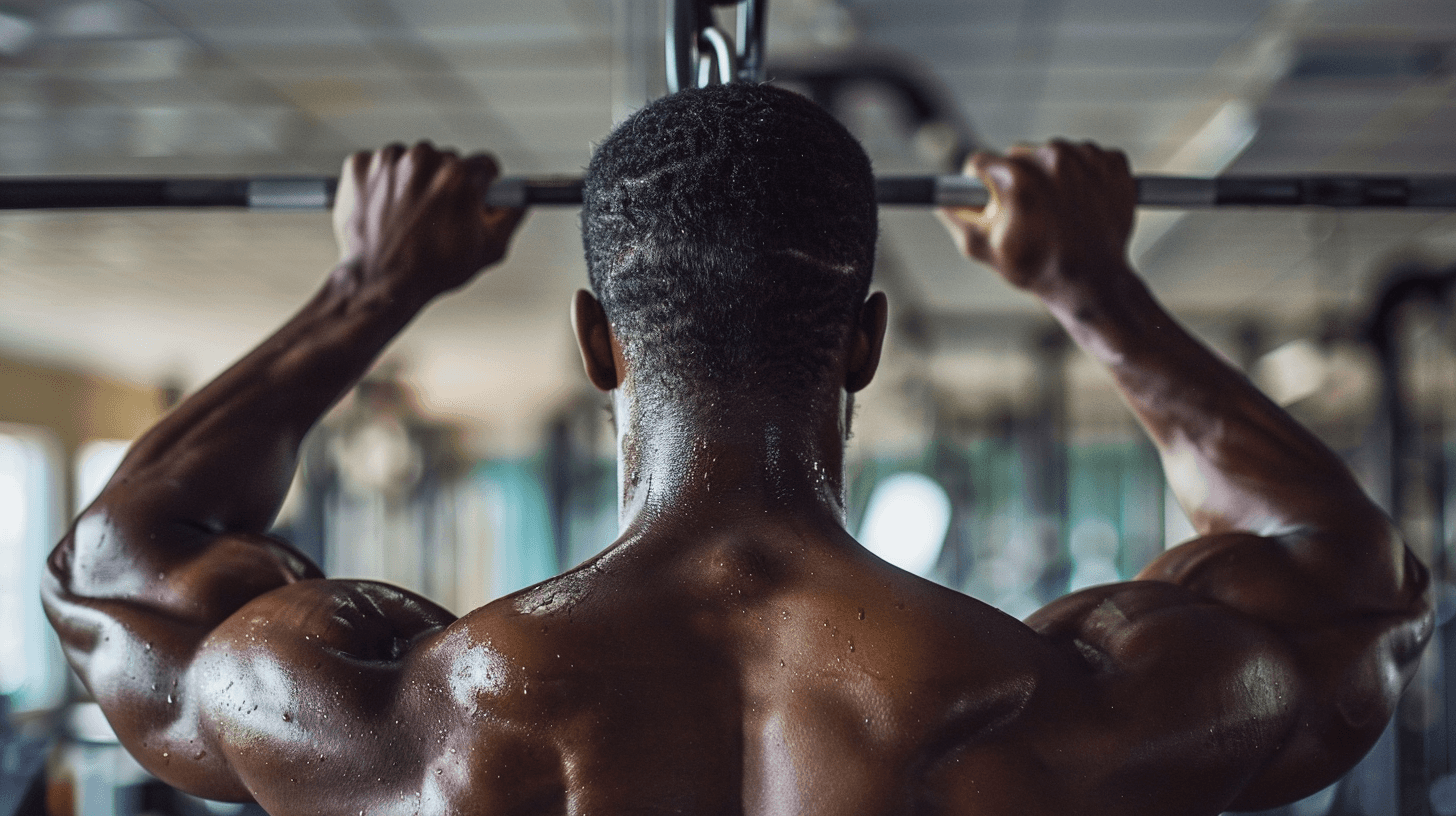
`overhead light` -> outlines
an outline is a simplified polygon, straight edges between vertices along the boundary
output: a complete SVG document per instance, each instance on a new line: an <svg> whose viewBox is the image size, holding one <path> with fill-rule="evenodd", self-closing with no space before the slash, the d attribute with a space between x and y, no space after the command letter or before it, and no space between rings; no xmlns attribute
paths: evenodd
<svg viewBox="0 0 1456 816"><path fill-rule="evenodd" d="M1173 155L1164 165L1162 172L1181 175L1216 176L1232 163L1249 145L1257 134L1258 124L1252 105L1241 99L1233 99L1222 105Z"/></svg>
<svg viewBox="0 0 1456 816"><path fill-rule="evenodd" d="M896 566L923 577L929 574L939 558L949 525L951 513L951 503L944 489L933 479L920 473L904 472L887 477L875 488L868 505L860 532L860 540L871 552Z"/></svg>
<svg viewBox="0 0 1456 816"><path fill-rule="evenodd" d="M1315 394L1325 383L1329 370L1329 366L1325 355L1311 341L1300 339L1285 344L1269 352L1259 359L1253 368L1253 379L1270 398L1280 405L1288 405Z"/></svg>
<svg viewBox="0 0 1456 816"><path fill-rule="evenodd" d="M19 55L35 39L37 32L37 25L31 20L12 12L0 11L0 54L13 57Z"/></svg>
<svg viewBox="0 0 1456 816"><path fill-rule="evenodd" d="M1221 173L1248 148L1258 133L1258 123L1253 106L1243 99L1231 99L1219 107L1177 150L1157 171L1163 174L1214 177ZM1131 242L1130 254L1139 265L1164 236L1188 216L1187 211L1139 211L1137 227Z"/></svg>
<svg viewBox="0 0 1456 816"><path fill-rule="evenodd" d="M69 5L62 8L53 19L50 27L56 35L79 38L112 37L135 33L141 9L137 4L130 2L117 2L102 0L98 2L86 2Z"/></svg>

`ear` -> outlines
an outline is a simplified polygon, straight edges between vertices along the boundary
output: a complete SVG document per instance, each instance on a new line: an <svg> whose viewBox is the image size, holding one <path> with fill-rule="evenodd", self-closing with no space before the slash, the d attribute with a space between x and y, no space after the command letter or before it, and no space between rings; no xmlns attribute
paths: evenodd
<svg viewBox="0 0 1456 816"><path fill-rule="evenodd" d="M577 290L572 303L572 319L577 342L587 376L595 387L603 391L611 391L620 385L617 361L609 323L600 302L587 290Z"/></svg>
<svg viewBox="0 0 1456 816"><path fill-rule="evenodd" d="M859 391L871 382L879 364L887 323L887 299L883 292L875 292L864 302L852 331L844 387L850 394Z"/></svg>

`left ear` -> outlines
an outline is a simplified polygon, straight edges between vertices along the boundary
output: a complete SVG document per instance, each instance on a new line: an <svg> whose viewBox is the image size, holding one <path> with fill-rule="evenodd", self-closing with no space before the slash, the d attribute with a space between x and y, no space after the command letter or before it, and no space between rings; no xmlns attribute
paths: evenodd
<svg viewBox="0 0 1456 816"><path fill-rule="evenodd" d="M863 304L852 331L844 386L846 391L854 393L866 387L874 377L880 360L887 323L887 299L883 292L874 292Z"/></svg>

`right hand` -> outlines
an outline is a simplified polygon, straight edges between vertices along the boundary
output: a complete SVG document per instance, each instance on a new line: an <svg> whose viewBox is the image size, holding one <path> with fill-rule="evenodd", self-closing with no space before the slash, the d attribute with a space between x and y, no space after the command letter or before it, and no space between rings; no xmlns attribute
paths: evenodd
<svg viewBox="0 0 1456 816"><path fill-rule="evenodd" d="M482 196L500 172L492 156L477 153L462 159L454 151L437 149L425 141L407 149L396 143L377 151L356 153L345 162L332 214L343 263L358 263L364 282L376 282L427 299L465 284L484 268L503 259L510 239L525 210L485 206Z"/></svg>
<svg viewBox="0 0 1456 816"><path fill-rule="evenodd" d="M1089 142L1077 146L1061 140L1039 147L1015 146L1004 156L981 152L968 159L965 173L979 175L992 195L985 208L943 208L936 212L964 255L992 266L1013 286L1042 294L1056 284L1075 280L1110 265L1126 266L1126 247L1132 228L1136 189L1125 154L1115 150L1105 150Z"/></svg>

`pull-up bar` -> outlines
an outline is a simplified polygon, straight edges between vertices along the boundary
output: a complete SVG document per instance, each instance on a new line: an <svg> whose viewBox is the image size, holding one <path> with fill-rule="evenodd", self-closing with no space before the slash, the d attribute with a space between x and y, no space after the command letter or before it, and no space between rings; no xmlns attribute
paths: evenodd
<svg viewBox="0 0 1456 816"><path fill-rule="evenodd" d="M30 178L0 178L0 210L76 208L236 207L258 209L316 209L330 207L338 180L330 177L194 178L163 179L34 177ZM1178 209L1221 207L1302 207L1456 209L1456 175L1389 176L1330 175L1197 178L1152 175L1137 177L1139 206ZM877 201L883 206L982 206L989 196L978 178L954 175L936 176L887 176L876 179ZM504 177L488 190L485 202L498 206L572 206L582 204L582 179Z"/></svg>

